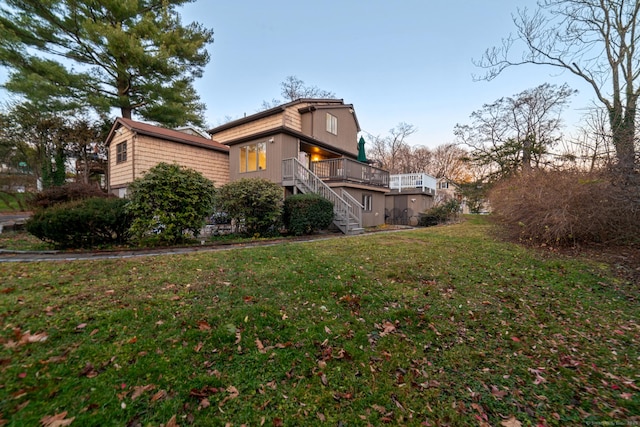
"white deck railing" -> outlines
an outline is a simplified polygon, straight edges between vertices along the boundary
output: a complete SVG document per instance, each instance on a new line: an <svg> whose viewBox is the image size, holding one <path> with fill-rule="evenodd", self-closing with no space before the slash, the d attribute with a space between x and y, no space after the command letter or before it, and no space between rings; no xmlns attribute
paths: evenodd
<svg viewBox="0 0 640 427"><path fill-rule="evenodd" d="M423 192L431 194L435 194L437 181L433 176L423 173L414 173L412 174L398 174L390 175L389 188L393 190L397 190L400 192L407 189L419 189Z"/></svg>

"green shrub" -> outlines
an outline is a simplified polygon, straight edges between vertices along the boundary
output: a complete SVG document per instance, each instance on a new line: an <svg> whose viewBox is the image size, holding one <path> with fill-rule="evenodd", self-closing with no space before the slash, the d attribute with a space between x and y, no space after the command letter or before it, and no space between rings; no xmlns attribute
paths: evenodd
<svg viewBox="0 0 640 427"><path fill-rule="evenodd" d="M237 227L249 235L272 235L277 233L281 223L283 191L281 186L265 179L253 178L245 178L238 181L229 183L220 188L217 194L217 206L219 210L227 213L234 221Z"/></svg>
<svg viewBox="0 0 640 427"><path fill-rule="evenodd" d="M129 187L129 199L128 210L133 217L132 232L138 241L151 236L159 243L171 244L184 240L186 231L197 237L207 218L212 213L215 189L213 183L197 171L174 164L160 163L148 171L140 178L131 183Z"/></svg>
<svg viewBox="0 0 640 427"><path fill-rule="evenodd" d="M333 205L330 201L316 194L298 194L286 198L284 202L284 211L283 218L284 224L289 233L295 235L311 234L316 231L328 228L334 219Z"/></svg>
<svg viewBox="0 0 640 427"><path fill-rule="evenodd" d="M49 208L36 211L26 224L27 231L42 240L53 244L59 248L89 248L104 245L125 243L129 237L129 230L131 223L131 218L126 209L127 200L115 198L105 198L99 197L59 204L53 206Z"/></svg>
<svg viewBox="0 0 640 427"><path fill-rule="evenodd" d="M447 222L457 217L460 210L460 202L455 199L451 199L443 203L428 210L424 213L420 215L419 226L432 226Z"/></svg>
<svg viewBox="0 0 640 427"><path fill-rule="evenodd" d="M116 197L107 193L95 185L80 183L69 183L61 186L50 187L36 194L28 201L28 205L35 210L42 209L46 209L55 205L78 200L82 200L90 198L101 197Z"/></svg>

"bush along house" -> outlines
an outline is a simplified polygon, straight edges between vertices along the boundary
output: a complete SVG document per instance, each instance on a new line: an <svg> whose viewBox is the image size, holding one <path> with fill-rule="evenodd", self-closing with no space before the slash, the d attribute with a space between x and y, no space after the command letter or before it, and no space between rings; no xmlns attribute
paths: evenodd
<svg viewBox="0 0 640 427"><path fill-rule="evenodd" d="M282 185L285 196L298 193L317 193L334 203L335 224L344 234L357 234L363 232L363 228L385 224L385 194L389 192L389 173L368 163L364 154L364 140L357 138L360 128L353 106L338 99L300 99L233 121L209 130L212 139L229 147L229 179L233 181L245 178L263 178Z"/></svg>

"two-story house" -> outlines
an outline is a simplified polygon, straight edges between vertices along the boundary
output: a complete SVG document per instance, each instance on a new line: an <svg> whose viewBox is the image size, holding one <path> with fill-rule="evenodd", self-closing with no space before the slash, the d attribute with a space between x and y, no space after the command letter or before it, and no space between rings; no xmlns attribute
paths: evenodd
<svg viewBox="0 0 640 427"><path fill-rule="evenodd" d="M364 227L384 224L385 194L389 192L389 173L357 160L358 151L357 138L360 128L353 106L337 99L299 99L222 125L210 130L212 139L229 147L229 172L231 181L247 178L263 178L283 185L285 195L310 192L319 194L333 202L336 216L335 224L346 234L361 232Z"/></svg>
<svg viewBox="0 0 640 427"><path fill-rule="evenodd" d="M121 197L125 196L129 184L159 162L176 163L200 172L217 186L244 178L264 178L283 186L283 196L310 192L319 194L334 203L335 225L346 234L360 233L366 227L381 225L385 222L385 194L389 193L389 172L358 161L358 135L360 128L353 106L336 99L300 99L233 121L210 130L211 138L205 138L189 129L179 131L121 118L115 121L106 140L108 151L108 190Z"/></svg>

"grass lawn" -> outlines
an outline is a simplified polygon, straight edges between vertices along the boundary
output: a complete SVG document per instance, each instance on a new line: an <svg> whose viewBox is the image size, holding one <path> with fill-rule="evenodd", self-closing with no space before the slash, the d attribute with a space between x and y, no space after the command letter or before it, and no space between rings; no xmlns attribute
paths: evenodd
<svg viewBox="0 0 640 427"><path fill-rule="evenodd" d="M2 212L13 213L11 212L22 211L26 206L26 201L25 201L29 194L23 193L8 193L0 191L0 213Z"/></svg>
<svg viewBox="0 0 640 427"><path fill-rule="evenodd" d="M479 219L458 225L220 252L121 260L17 264L0 263L0 425L24 426L130 426L185 426L410 425L423 426L634 425L640 422L640 333L637 288L612 277L605 265L545 255L489 238L489 227Z"/></svg>

